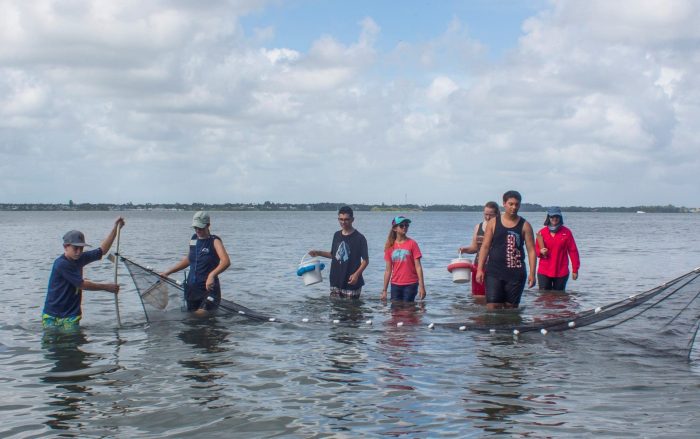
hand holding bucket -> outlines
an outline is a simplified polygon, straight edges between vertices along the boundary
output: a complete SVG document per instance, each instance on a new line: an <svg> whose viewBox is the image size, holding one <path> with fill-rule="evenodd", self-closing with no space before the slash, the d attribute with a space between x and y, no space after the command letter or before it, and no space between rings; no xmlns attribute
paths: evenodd
<svg viewBox="0 0 700 439"><path fill-rule="evenodd" d="M321 263L316 257L313 257L306 259L309 255L305 253L301 260L296 275L301 276L306 286L315 284L320 282L323 280L321 270L325 269L325 264Z"/></svg>
<svg viewBox="0 0 700 439"><path fill-rule="evenodd" d="M451 260L451 263L447 266L447 270L453 274L453 283L469 283L471 279L471 272L474 268L473 264L471 260L467 258L463 258L461 253L458 251L458 258Z"/></svg>

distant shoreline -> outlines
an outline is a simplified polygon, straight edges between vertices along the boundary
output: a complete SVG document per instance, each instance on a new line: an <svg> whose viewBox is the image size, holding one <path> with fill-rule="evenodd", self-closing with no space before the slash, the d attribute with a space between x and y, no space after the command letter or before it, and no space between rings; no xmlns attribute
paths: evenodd
<svg viewBox="0 0 700 439"><path fill-rule="evenodd" d="M479 212L483 211L483 205L450 205L446 204L426 205L406 204L400 205L372 204L334 203L327 202L321 203L274 203L269 201L262 203L228 203L220 204L198 203L187 204L177 203L114 204L108 203L73 203L63 204L41 203L0 203L0 211L153 211L195 211L199 210L224 211L336 211L340 206L348 204L356 211L363 211L404 212L408 211L443 212ZM561 206L562 210L566 212L585 212L657 213L700 213L700 208L677 207L672 205L660 206L602 207ZM520 210L524 212L544 212L547 207L537 204L524 203Z"/></svg>

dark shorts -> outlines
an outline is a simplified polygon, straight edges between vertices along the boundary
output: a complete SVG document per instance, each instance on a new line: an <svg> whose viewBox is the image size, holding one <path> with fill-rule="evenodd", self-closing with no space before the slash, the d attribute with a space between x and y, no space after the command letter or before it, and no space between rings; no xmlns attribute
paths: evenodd
<svg viewBox="0 0 700 439"><path fill-rule="evenodd" d="M187 311L193 312L202 309L209 311L217 309L221 301L221 292L219 288L215 288L215 290L210 292L200 299L192 300L186 300L187 306Z"/></svg>
<svg viewBox="0 0 700 439"><path fill-rule="evenodd" d="M406 285L398 285L391 283L391 301L397 301L414 302L417 294L419 285L418 283Z"/></svg>
<svg viewBox="0 0 700 439"><path fill-rule="evenodd" d="M485 279L486 299L486 303L508 303L514 306L518 306L526 283L526 277L524 277L520 280L512 281L503 280L490 276L487 274Z"/></svg>
<svg viewBox="0 0 700 439"><path fill-rule="evenodd" d="M569 277L568 273L565 277L550 277L537 273L537 280L540 290L565 291L566 285Z"/></svg>

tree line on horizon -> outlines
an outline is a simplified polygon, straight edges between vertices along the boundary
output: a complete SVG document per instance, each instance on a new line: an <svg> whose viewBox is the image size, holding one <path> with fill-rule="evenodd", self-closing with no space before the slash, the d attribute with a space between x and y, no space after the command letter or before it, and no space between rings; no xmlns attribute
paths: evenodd
<svg viewBox="0 0 700 439"><path fill-rule="evenodd" d="M394 211L479 212L483 211L483 205L462 205L440 204L427 205L409 204L363 204L330 202L312 203L279 203L268 201L261 203L189 203L150 203L136 204L131 202L119 204L111 203L74 203L71 199L67 204L55 203L0 203L0 210L5 211L106 211L139 210L164 210L187 211L207 210L218 211L337 211L340 206L349 205L356 211ZM566 212L614 212L675 213L700 213L700 209L696 208L677 207L669 204L665 206L598 207L572 206L561 206L562 210ZM521 208L522 212L543 212L548 207L533 203L523 203Z"/></svg>

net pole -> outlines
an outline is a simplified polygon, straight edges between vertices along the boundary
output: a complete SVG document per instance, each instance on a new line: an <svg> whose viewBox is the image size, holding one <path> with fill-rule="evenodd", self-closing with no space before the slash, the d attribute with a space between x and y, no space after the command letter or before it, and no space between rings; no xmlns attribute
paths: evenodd
<svg viewBox="0 0 700 439"><path fill-rule="evenodd" d="M120 312L119 306L118 293L115 293L114 296L115 307L118 327L121 327L121 323ZM117 225L116 246L116 254L119 255L120 235L121 225L119 224ZM114 283L117 284L118 282L118 261L119 263L118 256L115 261L114 268Z"/></svg>

